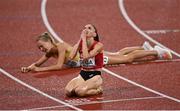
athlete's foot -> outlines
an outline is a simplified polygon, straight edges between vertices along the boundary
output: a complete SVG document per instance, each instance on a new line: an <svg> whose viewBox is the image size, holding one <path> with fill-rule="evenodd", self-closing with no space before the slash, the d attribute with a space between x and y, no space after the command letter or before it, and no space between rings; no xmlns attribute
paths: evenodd
<svg viewBox="0 0 180 111"><path fill-rule="evenodd" d="M102 94L103 92L103 88L101 86L97 88L98 93L96 94Z"/></svg>
<svg viewBox="0 0 180 111"><path fill-rule="evenodd" d="M153 47L148 43L150 42L145 41L142 46L144 49L145 50L153 50Z"/></svg>
<svg viewBox="0 0 180 111"><path fill-rule="evenodd" d="M160 47L160 46L157 45L154 47L154 51L155 49L158 53L159 60L160 59L168 60L172 59L172 55L170 51L166 49Z"/></svg>

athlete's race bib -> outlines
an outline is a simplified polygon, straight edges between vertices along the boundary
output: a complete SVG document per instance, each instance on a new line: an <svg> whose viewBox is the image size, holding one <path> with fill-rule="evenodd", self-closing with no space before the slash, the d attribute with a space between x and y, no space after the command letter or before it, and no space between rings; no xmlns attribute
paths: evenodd
<svg viewBox="0 0 180 111"><path fill-rule="evenodd" d="M95 66L95 58L90 58L86 60L80 60L80 62L81 66L86 67L90 67Z"/></svg>

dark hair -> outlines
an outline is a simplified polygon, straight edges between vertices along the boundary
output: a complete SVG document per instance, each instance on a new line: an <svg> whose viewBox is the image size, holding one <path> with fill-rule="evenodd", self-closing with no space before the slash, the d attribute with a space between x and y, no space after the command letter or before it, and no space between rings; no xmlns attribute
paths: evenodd
<svg viewBox="0 0 180 111"><path fill-rule="evenodd" d="M45 32L43 33L37 37L36 41L37 41L41 40L46 42L49 41L53 44L55 45L56 42L55 41L53 38L48 32Z"/></svg>
<svg viewBox="0 0 180 111"><path fill-rule="evenodd" d="M94 27L96 35L94 38L94 40L99 42L100 40L99 41L99 36L97 30L97 29L93 24L92 26Z"/></svg>

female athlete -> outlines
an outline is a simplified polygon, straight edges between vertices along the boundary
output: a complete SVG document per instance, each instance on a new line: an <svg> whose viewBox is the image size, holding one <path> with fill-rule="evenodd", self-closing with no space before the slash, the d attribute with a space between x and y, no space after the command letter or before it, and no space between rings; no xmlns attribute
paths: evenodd
<svg viewBox="0 0 180 111"><path fill-rule="evenodd" d="M22 67L21 70L23 72L36 71L34 72L44 71L59 70L63 68L63 66L68 67L80 67L80 57L79 53L72 59L70 61L70 56L72 52L73 48L72 46L65 42L61 43L54 40L52 36L48 33L44 33L37 37L37 45L39 49L45 53L39 60L27 67ZM104 50L104 65L114 64L118 64L131 63L135 61L146 57L151 56L155 57L155 59L172 59L172 56L170 52L166 49L160 47L156 45L154 48L147 42L146 42L142 45L144 46L131 47L127 47L119 51L114 53L110 52L105 52ZM57 63L53 65L45 67L41 67L41 65L47 61L47 60L52 57L57 59ZM95 27L93 25L89 24L90 29L88 30L94 30L96 31ZM74 46L77 47L78 43Z"/></svg>
<svg viewBox="0 0 180 111"><path fill-rule="evenodd" d="M97 31L93 25L89 24L87 25L86 25L84 30L83 30L81 34L81 38L78 43L74 47L71 54L70 55L70 59L73 59L78 53L78 51L80 55L80 59L81 69L80 74L69 82L65 88L66 95L69 96L76 96L74 95L81 97L85 96L94 95L101 93L102 93L102 86L101 86L103 82L101 75L101 71L103 66L103 44L99 41L99 37Z"/></svg>

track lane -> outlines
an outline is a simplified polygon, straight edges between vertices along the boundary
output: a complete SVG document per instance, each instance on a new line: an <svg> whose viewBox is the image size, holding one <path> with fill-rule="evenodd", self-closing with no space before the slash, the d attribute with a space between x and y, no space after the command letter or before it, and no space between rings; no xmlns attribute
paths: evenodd
<svg viewBox="0 0 180 111"><path fill-rule="evenodd" d="M177 10L179 10L179 1L177 0L172 0L174 1L168 0L155 0L151 1L141 0L133 0L135 1L128 0L124 0L124 7L126 8L126 12L131 20L142 30L146 30L163 29L171 30L172 29L178 29L180 26L179 22L177 21L180 19L180 15ZM178 44L180 41L179 37L180 33L179 32L177 33L170 33L165 35L167 36L157 35L153 35L147 34L151 37L162 44L176 52L178 56L178 53L180 53L179 49L180 47L180 45ZM178 59L180 57L179 55ZM176 45L177 47L174 46Z"/></svg>
<svg viewBox="0 0 180 111"><path fill-rule="evenodd" d="M41 86L42 84L40 83L43 83L45 84L49 82L47 78L47 80L48 81L43 82L42 77L43 79L43 76L41 76L42 78L40 79L38 79L39 80L41 81L37 82L37 81L37 79L36 79L29 78L29 81L28 78L28 77L23 76L25 77L23 77L17 74L16 76L21 77L19 78L23 78L27 80L28 80L28 82L29 82L40 87L42 87L42 89L46 89L46 88ZM12 71L11 69L12 72L16 72L17 73L19 69L18 68ZM30 74L27 76L31 75L29 76L33 76L34 75L35 78L36 73L35 76L33 73L32 75ZM31 58L28 62L27 60L27 64L32 60ZM43 75L43 73L39 73L41 74L36 74L38 75ZM109 49L115 50L116 49L114 49L110 47ZM59 89L58 86L54 89ZM119 46L120 45L117 45L118 47L115 48L117 49ZM46 75L51 75L50 73ZM69 79L73 77L68 77ZM122 43L120 46L123 46ZM69 39L71 38L67 38L65 39ZM13 59L9 59L10 61ZM50 86L52 85L48 86L48 87L52 87ZM127 43L126 39L125 42ZM62 93L63 94L59 96L61 96L64 94ZM83 23L82 27L84 25ZM73 32L72 32L70 33L75 33ZM47 76L48 79L49 76ZM57 79L56 79L54 80L59 80ZM136 40L135 38L134 40ZM72 42L74 42L73 40ZM20 46L22 46L21 44ZM32 47L34 47L33 45ZM12 66L11 64L10 66ZM56 71L55 73L57 73ZM54 78L53 76L52 78ZM63 80L62 82L64 82ZM60 92L62 92L61 90ZM61 31L60 32L61 34ZM31 46L30 47L31 49ZM37 85L38 84L40 85ZM110 97L111 99L111 96Z"/></svg>

